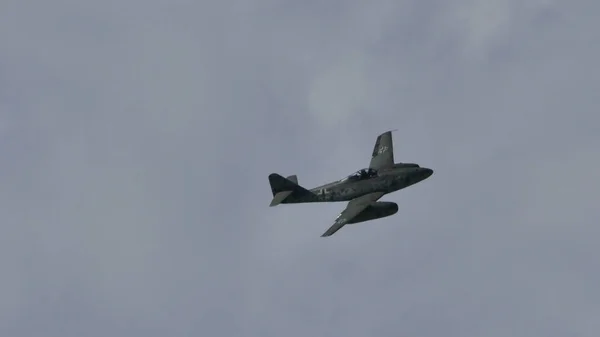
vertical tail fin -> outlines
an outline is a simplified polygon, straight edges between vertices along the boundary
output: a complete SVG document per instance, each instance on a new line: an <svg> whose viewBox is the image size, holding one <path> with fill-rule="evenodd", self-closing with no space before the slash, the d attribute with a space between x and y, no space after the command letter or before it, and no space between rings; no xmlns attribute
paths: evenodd
<svg viewBox="0 0 600 337"><path fill-rule="evenodd" d="M286 178L276 173L269 174L269 181L273 195L277 194L279 192L287 191L291 191L306 192L311 193L311 192L298 185L298 180L296 175L292 175Z"/></svg>
<svg viewBox="0 0 600 337"><path fill-rule="evenodd" d="M306 189L298 185L297 175L293 175L285 178L280 175L276 173L269 174L269 181L273 196L273 199L270 206L275 206L279 204L284 202L289 196L300 197L304 196L313 195L313 193Z"/></svg>

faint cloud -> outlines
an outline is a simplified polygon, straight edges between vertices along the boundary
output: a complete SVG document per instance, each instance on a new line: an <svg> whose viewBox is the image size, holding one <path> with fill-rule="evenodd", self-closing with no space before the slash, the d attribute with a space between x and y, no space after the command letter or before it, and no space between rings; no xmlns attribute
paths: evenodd
<svg viewBox="0 0 600 337"><path fill-rule="evenodd" d="M446 37L455 36L463 46L463 56L468 59L475 60L485 58L490 50L505 42L509 39L515 38L512 34L517 31L531 17L553 6L553 0L531 0L519 1L511 0L507 1L487 0L464 0L455 5L449 6L440 17L440 23L443 28L439 33Z"/></svg>
<svg viewBox="0 0 600 337"><path fill-rule="evenodd" d="M317 124L326 128L330 128L343 123L344 119L354 115L356 110L363 107L369 95L370 89L368 80L365 73L365 56L358 51L344 57L316 76L310 85L309 100L310 114Z"/></svg>

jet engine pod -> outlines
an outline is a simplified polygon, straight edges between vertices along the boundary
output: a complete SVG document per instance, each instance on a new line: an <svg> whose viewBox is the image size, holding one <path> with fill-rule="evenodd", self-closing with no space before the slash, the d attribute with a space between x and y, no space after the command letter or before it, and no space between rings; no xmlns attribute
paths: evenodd
<svg viewBox="0 0 600 337"><path fill-rule="evenodd" d="M393 202L374 202L358 215L347 223L352 224L362 222L394 215L398 210L398 205Z"/></svg>

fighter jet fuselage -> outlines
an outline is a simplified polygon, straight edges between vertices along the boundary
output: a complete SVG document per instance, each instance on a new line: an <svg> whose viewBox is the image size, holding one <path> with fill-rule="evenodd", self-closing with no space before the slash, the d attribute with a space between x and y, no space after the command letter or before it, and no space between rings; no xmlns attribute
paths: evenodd
<svg viewBox="0 0 600 337"><path fill-rule="evenodd" d="M337 217L334 225L322 236L330 236L346 224L362 222L388 216L396 213L398 209L397 204L392 202L378 202L377 200L386 194L400 190L429 178L433 174L433 170L414 163L394 163L393 148L391 132L389 131L378 136L373 152L369 168L362 169L342 179L310 189L306 189L299 185L296 175L285 178L276 173L269 174L269 180L273 195L273 199L270 205L324 202L339 202L348 201L349 203L345 210Z"/></svg>
<svg viewBox="0 0 600 337"><path fill-rule="evenodd" d="M327 184L309 190L315 195L300 196L296 197L291 196L281 203L297 203L320 202L340 202L349 201L367 194L378 192L382 192L386 194L400 190L426 179L434 172L430 168L410 167L406 168L401 168L391 169L380 173L376 176L356 181L340 181Z"/></svg>

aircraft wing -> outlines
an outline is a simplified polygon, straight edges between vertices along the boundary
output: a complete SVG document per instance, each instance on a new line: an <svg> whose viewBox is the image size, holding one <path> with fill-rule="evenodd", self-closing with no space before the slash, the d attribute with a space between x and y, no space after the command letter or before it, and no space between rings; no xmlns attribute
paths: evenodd
<svg viewBox="0 0 600 337"><path fill-rule="evenodd" d="M339 215L336 219L334 223L321 237L327 237L332 235L344 226L350 221L364 211L372 202L376 201L382 197L386 193L380 192L374 192L357 198L350 201L347 206Z"/></svg>
<svg viewBox="0 0 600 337"><path fill-rule="evenodd" d="M372 154L372 156L369 167L376 170L392 167L394 164L394 159L392 138L391 131L388 131L378 136Z"/></svg>

